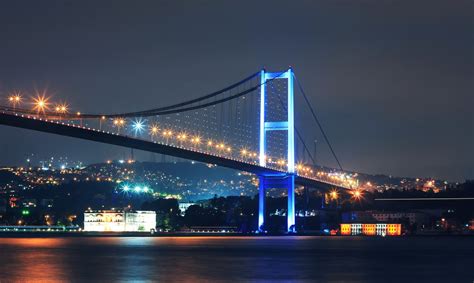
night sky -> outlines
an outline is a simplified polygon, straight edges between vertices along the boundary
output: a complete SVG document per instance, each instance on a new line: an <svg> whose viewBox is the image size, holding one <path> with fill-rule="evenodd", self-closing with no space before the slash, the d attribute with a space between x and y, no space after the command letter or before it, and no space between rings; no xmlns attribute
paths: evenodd
<svg viewBox="0 0 474 283"><path fill-rule="evenodd" d="M459 181L474 177L474 18L474 2L469 0L390 1L386 0L328 0L324 1L3 1L0 5L0 94L4 100L9 91L16 89L29 93L35 88L45 88L56 97L67 100L73 108L86 112L108 112L138 110L174 103L219 89L265 67L270 70L284 69L291 65L308 93L345 168L365 173L383 173L398 176L433 177ZM0 165L24 164L26 154L65 156L87 162L99 162L129 153L127 149L52 135L0 126ZM310 136L316 129L313 124L301 125ZM328 157L321 159L328 165L335 165ZM143 152L142 156L145 160L150 155Z"/></svg>

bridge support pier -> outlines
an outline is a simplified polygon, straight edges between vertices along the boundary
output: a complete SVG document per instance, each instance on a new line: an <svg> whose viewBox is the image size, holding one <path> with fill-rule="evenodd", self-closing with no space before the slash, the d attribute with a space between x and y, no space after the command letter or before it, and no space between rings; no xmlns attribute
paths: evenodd
<svg viewBox="0 0 474 283"><path fill-rule="evenodd" d="M295 225L295 174L283 174L281 175L263 175L259 176L259 207L258 224L258 228L259 232L265 232L265 204L266 190L271 188L282 189L286 189L288 194L287 217L287 232L296 232Z"/></svg>

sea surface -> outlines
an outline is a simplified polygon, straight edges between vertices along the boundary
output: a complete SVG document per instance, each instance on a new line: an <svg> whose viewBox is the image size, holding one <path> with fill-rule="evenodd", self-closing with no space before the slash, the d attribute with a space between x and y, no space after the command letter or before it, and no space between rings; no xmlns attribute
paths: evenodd
<svg viewBox="0 0 474 283"><path fill-rule="evenodd" d="M0 282L30 281L121 282L132 281L136 282L149 281L171 282L175 281L194 282L236 281L243 282L465 282L474 283L474 237L409 237L383 238L355 237L281 236L279 237L57 237L35 238L0 238Z"/></svg>

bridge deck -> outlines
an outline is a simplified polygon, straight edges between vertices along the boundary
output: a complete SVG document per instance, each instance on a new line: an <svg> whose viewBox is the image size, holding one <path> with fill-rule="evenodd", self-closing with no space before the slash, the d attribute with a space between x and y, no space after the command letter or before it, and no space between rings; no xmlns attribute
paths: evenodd
<svg viewBox="0 0 474 283"><path fill-rule="evenodd" d="M259 175L284 174L284 172L250 163L243 162L239 160L227 158L195 150L191 150L179 147L139 139L110 132L102 131L96 129L67 124L63 122L55 120L49 120L38 118L32 116L13 114L5 112L0 112L0 124L20 128L55 134L65 136L120 146L182 158L225 167L248 172ZM296 184L325 190L336 187L343 189L348 189L339 185L301 176L297 176L295 179Z"/></svg>

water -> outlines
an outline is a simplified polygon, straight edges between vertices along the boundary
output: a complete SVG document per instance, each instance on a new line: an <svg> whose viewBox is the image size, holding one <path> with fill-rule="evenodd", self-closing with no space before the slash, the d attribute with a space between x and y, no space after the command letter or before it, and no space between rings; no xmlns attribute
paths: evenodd
<svg viewBox="0 0 474 283"><path fill-rule="evenodd" d="M337 237L291 237L60 237L38 238L0 238L0 282L21 281L67 281L100 282L123 281L182 281L193 282L230 280L235 281L296 281L319 282L473 282L474 278L474 237L421 237L399 238Z"/></svg>

